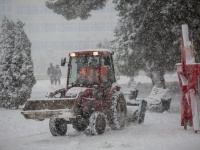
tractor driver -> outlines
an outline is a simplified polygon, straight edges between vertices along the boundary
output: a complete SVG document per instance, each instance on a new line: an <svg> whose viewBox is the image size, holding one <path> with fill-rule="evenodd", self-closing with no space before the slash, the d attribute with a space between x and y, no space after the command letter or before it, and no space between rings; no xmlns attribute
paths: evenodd
<svg viewBox="0 0 200 150"><path fill-rule="evenodd" d="M93 58L92 57L90 64L89 62L89 66L87 67L83 67L80 72L79 80L83 80L80 82L85 81L91 83L93 83L97 84L99 81L99 64L97 63L97 59ZM105 67L101 66L100 68L101 74L103 78L107 77L107 69Z"/></svg>

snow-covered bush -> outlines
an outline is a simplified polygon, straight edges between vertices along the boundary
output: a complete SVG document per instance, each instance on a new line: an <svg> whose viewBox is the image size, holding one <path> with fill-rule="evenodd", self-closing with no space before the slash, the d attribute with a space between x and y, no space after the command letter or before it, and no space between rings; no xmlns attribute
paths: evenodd
<svg viewBox="0 0 200 150"><path fill-rule="evenodd" d="M36 82L34 75L33 69L33 65L31 57L31 43L28 38L24 31L23 27L24 25L21 21L17 21L15 24L13 21L9 21L6 17L4 19L1 26L0 39L0 107L9 108L18 108L19 106L24 104L28 98L30 98L31 91L33 86Z"/></svg>

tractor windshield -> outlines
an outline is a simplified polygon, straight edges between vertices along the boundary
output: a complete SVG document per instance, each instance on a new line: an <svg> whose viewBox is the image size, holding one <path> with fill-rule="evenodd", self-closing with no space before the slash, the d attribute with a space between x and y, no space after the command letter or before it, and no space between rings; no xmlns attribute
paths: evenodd
<svg viewBox="0 0 200 150"><path fill-rule="evenodd" d="M69 76L69 84L74 85L80 84L85 85L94 85L99 83L99 65L100 57L98 56L90 56L85 55L81 56L71 57L71 62Z"/></svg>

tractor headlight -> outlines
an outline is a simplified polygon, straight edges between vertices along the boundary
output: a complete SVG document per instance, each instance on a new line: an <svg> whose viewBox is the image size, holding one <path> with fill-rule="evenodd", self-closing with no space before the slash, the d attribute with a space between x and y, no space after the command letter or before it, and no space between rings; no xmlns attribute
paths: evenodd
<svg viewBox="0 0 200 150"><path fill-rule="evenodd" d="M76 55L76 53L70 53L71 58L72 57L75 57Z"/></svg>
<svg viewBox="0 0 200 150"><path fill-rule="evenodd" d="M99 53L97 52L93 52L94 57L95 56L99 55Z"/></svg>

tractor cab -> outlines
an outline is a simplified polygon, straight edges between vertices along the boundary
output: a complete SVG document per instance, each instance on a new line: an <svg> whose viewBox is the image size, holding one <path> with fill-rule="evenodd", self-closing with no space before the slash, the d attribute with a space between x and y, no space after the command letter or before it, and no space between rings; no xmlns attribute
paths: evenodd
<svg viewBox="0 0 200 150"><path fill-rule="evenodd" d="M85 50L87 51L83 51L73 52L69 54L68 72L67 79L67 89L71 87L91 87L96 86L101 87L105 85L106 84L110 84L110 85L116 81L114 73L114 69L113 60L112 58L113 52L108 50ZM62 61L60 65L64 66L66 62ZM66 60L67 59L63 59L61 60Z"/></svg>

